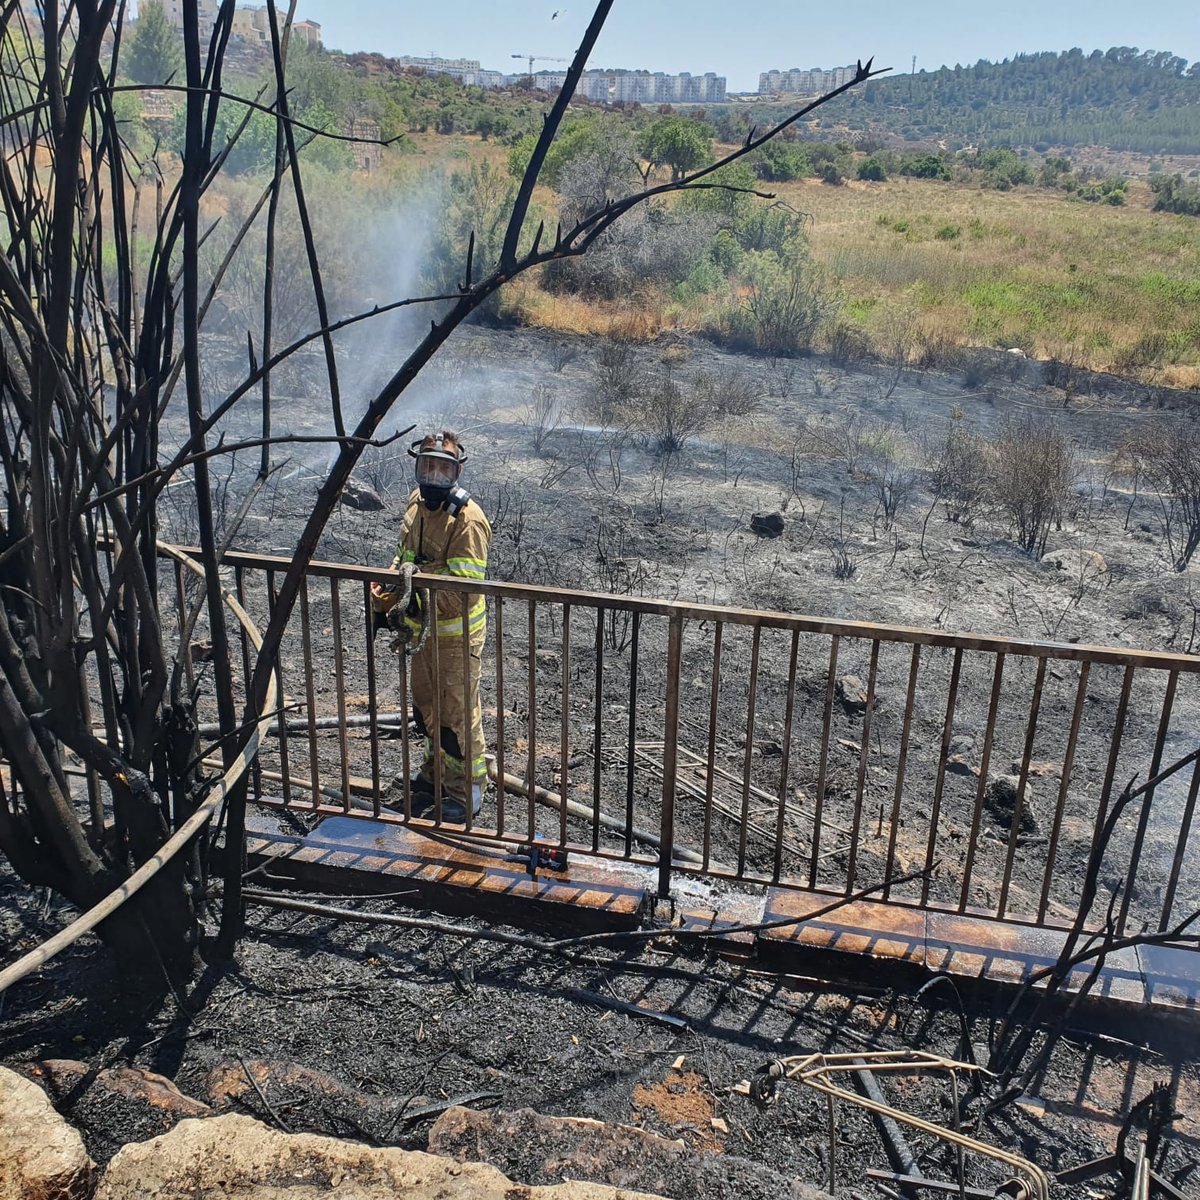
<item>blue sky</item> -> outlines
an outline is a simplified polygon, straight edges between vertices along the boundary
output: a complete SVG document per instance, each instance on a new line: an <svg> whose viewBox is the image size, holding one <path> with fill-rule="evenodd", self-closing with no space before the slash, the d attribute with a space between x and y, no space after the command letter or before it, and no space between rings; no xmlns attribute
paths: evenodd
<svg viewBox="0 0 1200 1200"><path fill-rule="evenodd" d="M1200 59L1200 6L1193 0L1135 4L1125 0L1006 0L1000 3L956 4L923 0L831 0L818 4L784 0L752 0L746 7L723 0L616 0L590 65L726 74L730 90L755 90L759 72L770 68L831 67L874 55L877 63L906 73L915 54L918 69L1004 58L1023 51L1107 48L1115 44L1170 51L1190 61ZM368 49L392 55L409 54L476 58L492 69L518 70L513 53L570 57L593 9L580 0L448 0L417 3L392 0L299 0L297 16L321 22L326 45L343 50Z"/></svg>

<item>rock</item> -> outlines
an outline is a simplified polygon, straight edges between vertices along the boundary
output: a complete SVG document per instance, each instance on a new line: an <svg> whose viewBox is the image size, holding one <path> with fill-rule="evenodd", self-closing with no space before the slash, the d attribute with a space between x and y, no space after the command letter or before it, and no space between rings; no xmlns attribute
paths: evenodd
<svg viewBox="0 0 1200 1200"><path fill-rule="evenodd" d="M753 513L750 522L751 530L761 537L778 537L785 531L785 516L780 510L768 513Z"/></svg>
<svg viewBox="0 0 1200 1200"><path fill-rule="evenodd" d="M990 779L984 794L984 807L1003 829L1011 829L1018 793L1019 776L1013 775L999 775ZM1027 786L1021 813L1020 830L1021 834L1032 834L1037 832L1037 823L1031 809L1031 796Z"/></svg>
<svg viewBox="0 0 1200 1200"><path fill-rule="evenodd" d="M86 1150L81 1135L59 1115L41 1087L13 1071L0 1067L0 1200L85 1200L91 1193L94 1181L95 1165Z"/></svg>
<svg viewBox="0 0 1200 1200"><path fill-rule="evenodd" d="M958 734L951 737L948 749L949 755L962 757L969 756L974 750L976 741L974 735L966 734Z"/></svg>
<svg viewBox="0 0 1200 1200"><path fill-rule="evenodd" d="M213 646L211 641L207 639L200 639L189 642L189 653L190 659L193 664L205 663L213 660Z"/></svg>
<svg viewBox="0 0 1200 1200"><path fill-rule="evenodd" d="M441 1200L450 1196L458 1200L656 1200L646 1195L587 1182L527 1188L514 1184L492 1165L461 1162L421 1152L369 1146L311 1134L284 1134L248 1117L233 1114L201 1120L184 1120L172 1131L148 1142L126 1145L114 1156L95 1194L95 1200L185 1200L209 1195L227 1200L323 1200L332 1194L361 1200Z"/></svg>
<svg viewBox="0 0 1200 1200"><path fill-rule="evenodd" d="M670 1139L634 1127L581 1119L546 1116L530 1110L484 1112L454 1107L438 1118L430 1133L430 1150L466 1161L485 1161L530 1183L548 1182L564 1177L586 1179L620 1188L650 1188L672 1197L728 1197L750 1195L774 1195L786 1200L820 1200L823 1194L796 1180L783 1177L769 1167L731 1154L689 1150L682 1140ZM720 1118L709 1118L710 1127L719 1130Z"/></svg>
<svg viewBox="0 0 1200 1200"><path fill-rule="evenodd" d="M1108 569L1107 563L1103 555L1093 550L1068 548L1049 551L1043 555L1040 561L1044 565L1065 573L1074 581L1094 579L1107 573Z"/></svg>
<svg viewBox="0 0 1200 1200"><path fill-rule="evenodd" d="M384 507L384 502L375 489L352 478L343 486L339 499L340 503L348 507L362 511L381 511Z"/></svg>
<svg viewBox="0 0 1200 1200"><path fill-rule="evenodd" d="M964 754L954 754L947 757L946 764L946 772L966 777L978 777L979 773L978 768L971 764Z"/></svg>
<svg viewBox="0 0 1200 1200"><path fill-rule="evenodd" d="M844 710L850 715L861 715L865 713L868 702L868 694L866 688L858 677L853 675L844 675L837 680L836 687L836 694Z"/></svg>

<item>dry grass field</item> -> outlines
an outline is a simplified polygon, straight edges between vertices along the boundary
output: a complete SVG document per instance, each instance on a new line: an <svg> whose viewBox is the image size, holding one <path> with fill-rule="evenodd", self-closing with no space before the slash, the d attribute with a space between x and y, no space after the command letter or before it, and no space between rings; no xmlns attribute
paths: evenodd
<svg viewBox="0 0 1200 1200"><path fill-rule="evenodd" d="M1017 346L1032 356L1138 376L1151 383L1188 388L1200 387L1200 221L1151 211L1152 194L1144 183L1132 181L1124 207L1084 203L1055 191L1027 186L1003 193L968 184L897 178L883 183L851 182L835 187L811 180L769 186L780 201L805 214L813 257L842 301L842 319L861 329L878 350L906 342L910 356L954 345ZM662 328L720 330L723 300L681 302L651 286L613 302L545 293L533 279L517 280L504 299L507 310L526 324L580 333L607 333L616 327L629 336L651 336ZM507 149L469 137L428 137L417 139L419 154L410 156L406 173L436 166L451 170L485 159L503 170ZM538 201L552 210L554 194L539 188Z"/></svg>

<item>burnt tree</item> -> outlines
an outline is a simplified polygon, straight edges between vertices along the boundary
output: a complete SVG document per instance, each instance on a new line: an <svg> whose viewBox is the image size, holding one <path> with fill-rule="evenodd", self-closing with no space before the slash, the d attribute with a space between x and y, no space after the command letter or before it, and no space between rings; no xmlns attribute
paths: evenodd
<svg viewBox="0 0 1200 1200"><path fill-rule="evenodd" d="M201 772L194 703L181 669L188 638L177 639L159 577L158 504L168 483L187 477L197 517L223 756L227 764L243 751L265 704L280 642L308 564L350 472L395 403L458 325L515 275L545 263L582 255L625 213L652 197L687 188L721 187L711 172L761 146L814 108L871 76L870 62L848 83L781 121L714 164L611 201L554 232L526 227L533 187L612 3L598 3L516 193L496 261L476 262L473 238L455 294L401 299L331 323L302 183L299 139L331 135L307 128L287 111L287 40L293 5L281 20L268 0L274 67L274 95L247 100L223 93L222 70L235 3L222 0L208 46L201 42L196 5L184 5L184 78L166 84L184 107L185 142L179 164L139 160L124 142L113 99L129 87L117 83L126 10L114 0L45 1L41 23L30 24L17 0L0 0L3 23L0 192L6 217L0 249L0 462L5 477L0 532L0 848L24 881L53 888L82 910L91 908L158 855L168 834L221 795L227 855L220 948L231 952L239 932L244 792L225 795ZM213 429L234 406L258 394L262 406L259 481L269 473L272 371L303 346L318 340L324 348L336 459L319 491L280 590L254 669L245 712L237 712L219 567L231 530L215 519L209 461L236 448L212 439ZM98 927L129 976L186 975L194 962L209 829ZM216 135L222 107L234 107L242 130L256 111L276 121L276 162L260 198L207 287L201 276L199 250L207 234L201 201L236 141ZM204 395L199 341L215 288L265 207L264 326L247 332L249 363L244 379L224 396ZM429 331L348 430L343 420L334 338L338 330L408 303L435 305ZM273 246L285 180L303 238L318 327L281 349L272 345ZM164 445L161 421L171 407L187 414L187 434L180 445Z"/></svg>

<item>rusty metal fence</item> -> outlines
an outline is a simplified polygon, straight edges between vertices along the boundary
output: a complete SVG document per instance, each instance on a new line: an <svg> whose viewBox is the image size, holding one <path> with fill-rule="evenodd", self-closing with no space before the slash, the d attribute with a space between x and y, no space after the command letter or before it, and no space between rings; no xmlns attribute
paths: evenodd
<svg viewBox="0 0 1200 1200"><path fill-rule="evenodd" d="M495 784L478 819L452 830L469 838L522 844L538 837L584 854L651 864L664 896L680 873L847 895L868 885L893 904L1057 928L1074 924L1088 854L1123 786L1152 779L1200 745L1199 657L986 637L510 584L417 576L418 585L488 597L489 628L482 666L484 726ZM372 637L368 586L386 573L363 567L314 562L283 645L277 680L282 705L251 777L251 798L270 809L411 821L408 781L417 764L406 717L408 682L405 662ZM1110 902L1118 933L1167 930L1200 906L1200 840L1192 837L1200 759L1151 787L1121 815L1108 845L1092 927L1103 925ZM227 562L238 599L259 619L268 618L286 559L230 553ZM252 650L243 645L241 679L250 673ZM181 610L186 580L177 575Z"/></svg>

